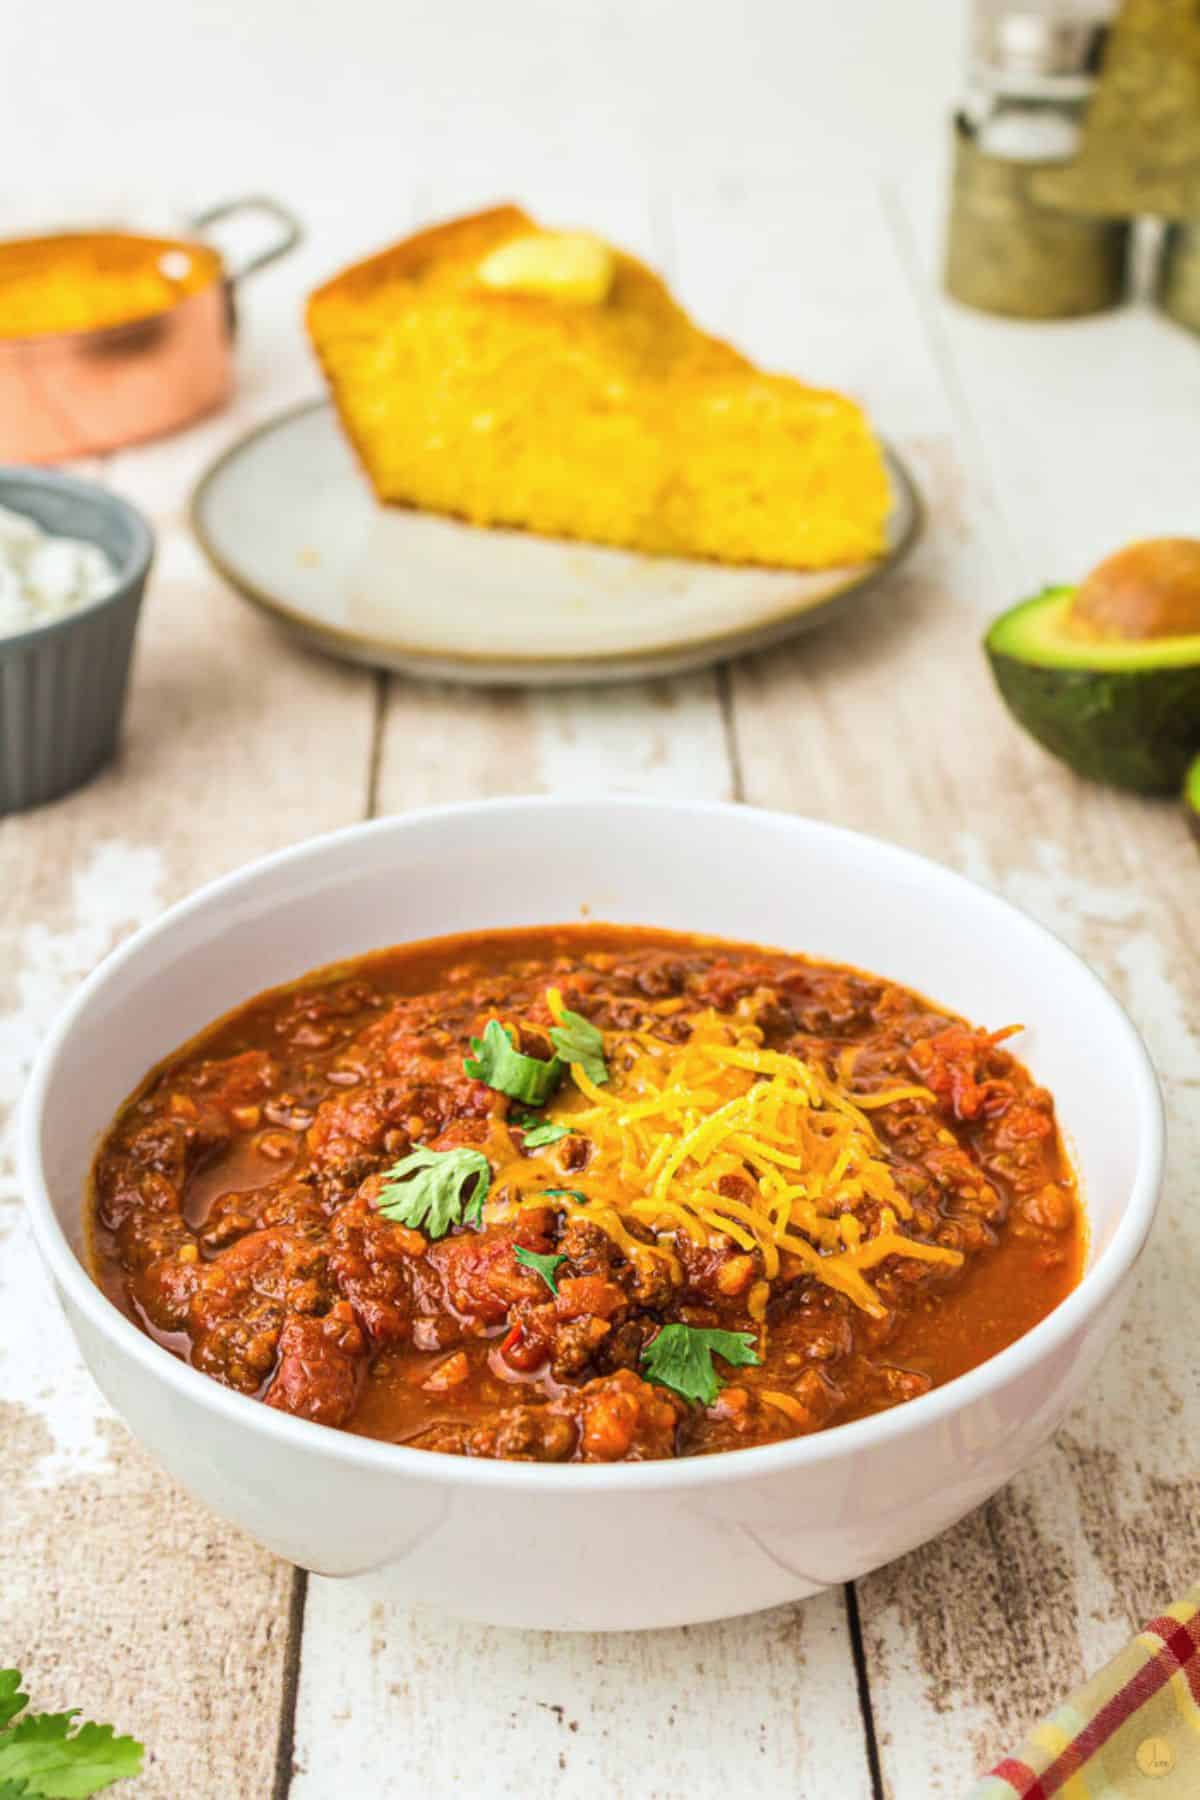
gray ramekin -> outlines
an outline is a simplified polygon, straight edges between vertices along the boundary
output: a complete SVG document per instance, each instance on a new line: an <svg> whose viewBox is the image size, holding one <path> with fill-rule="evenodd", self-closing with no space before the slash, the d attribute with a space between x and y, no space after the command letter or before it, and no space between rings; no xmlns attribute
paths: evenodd
<svg viewBox="0 0 1200 1800"><path fill-rule="evenodd" d="M115 564L119 580L113 592L57 620L0 639L0 815L39 805L81 785L112 757L119 731L138 616L155 543L149 525L132 506L95 484L47 470L0 465L0 505L29 516L48 533L84 539L100 546Z"/></svg>

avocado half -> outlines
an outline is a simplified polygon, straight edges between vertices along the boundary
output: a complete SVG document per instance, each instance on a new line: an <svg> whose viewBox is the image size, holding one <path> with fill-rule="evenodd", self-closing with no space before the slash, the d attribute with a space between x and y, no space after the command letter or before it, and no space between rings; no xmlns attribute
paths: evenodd
<svg viewBox="0 0 1200 1800"><path fill-rule="evenodd" d="M1083 776L1144 793L1177 792L1191 759L1200 749L1200 633L1132 639L1090 638L1068 628L1075 588L1050 588L1003 613L986 634L985 646L998 687L1012 714L1039 742Z"/></svg>
<svg viewBox="0 0 1200 1800"><path fill-rule="evenodd" d="M1192 762L1186 774L1183 795L1184 808L1194 837L1200 844L1200 756L1197 756Z"/></svg>

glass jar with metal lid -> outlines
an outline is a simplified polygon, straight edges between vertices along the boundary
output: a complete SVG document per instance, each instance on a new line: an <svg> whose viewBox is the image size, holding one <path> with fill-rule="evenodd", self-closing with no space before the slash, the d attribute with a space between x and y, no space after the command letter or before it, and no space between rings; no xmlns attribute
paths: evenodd
<svg viewBox="0 0 1200 1800"><path fill-rule="evenodd" d="M1093 87L1105 15L1053 17L1027 9L993 14L977 21L968 99L954 121L955 155L945 274L946 288L955 298L983 310L1031 319L1077 316L1117 305L1124 294L1129 234L1127 221L1081 216L1039 204L1034 195L1034 179L1042 171L1070 161L1079 147L1083 120Z"/></svg>

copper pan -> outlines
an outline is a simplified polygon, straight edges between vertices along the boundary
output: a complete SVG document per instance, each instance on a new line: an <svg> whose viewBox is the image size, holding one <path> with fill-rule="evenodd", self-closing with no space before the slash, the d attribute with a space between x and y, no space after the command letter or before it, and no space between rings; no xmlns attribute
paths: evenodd
<svg viewBox="0 0 1200 1800"><path fill-rule="evenodd" d="M272 220L277 234L264 248L238 264L227 264L214 246L201 240L141 238L125 234L64 234L11 245L27 256L52 253L68 238L100 236L160 259L172 258L189 273L189 286L176 301L149 315L99 329L54 332L38 336L0 337L0 462L50 463L104 451L172 431L224 403L233 385L234 289L239 281L294 248L303 233L291 213L271 199L256 197L226 202L190 220L197 234L242 212L258 213Z"/></svg>

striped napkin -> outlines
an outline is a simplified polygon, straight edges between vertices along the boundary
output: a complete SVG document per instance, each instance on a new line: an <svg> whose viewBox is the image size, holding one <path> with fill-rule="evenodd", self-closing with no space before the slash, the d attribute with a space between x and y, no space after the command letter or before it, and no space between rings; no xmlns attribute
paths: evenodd
<svg viewBox="0 0 1200 1800"><path fill-rule="evenodd" d="M1078 1800L1197 1800L1200 1795L1200 1588L1199 1584L1155 1619L1110 1663L1033 1730L1017 1756L1006 1757L971 1790L968 1800Z"/></svg>

